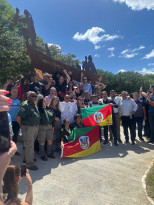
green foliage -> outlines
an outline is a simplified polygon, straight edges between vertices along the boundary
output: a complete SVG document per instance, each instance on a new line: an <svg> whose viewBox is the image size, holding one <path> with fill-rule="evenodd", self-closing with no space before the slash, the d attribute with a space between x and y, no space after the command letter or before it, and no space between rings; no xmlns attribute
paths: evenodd
<svg viewBox="0 0 154 205"><path fill-rule="evenodd" d="M154 199L154 165L153 165L148 174L146 180L146 187L148 195L153 199Z"/></svg>
<svg viewBox="0 0 154 205"><path fill-rule="evenodd" d="M25 45L24 40L18 28L19 27L23 25L13 26L12 20L15 14L15 12L12 8L6 1L7 0L0 0L0 51L0 84L3 84L6 80L9 75L13 75L15 78L19 74L26 73L30 70L32 66L31 65L30 60L26 52L26 48Z"/></svg>
<svg viewBox="0 0 154 205"><path fill-rule="evenodd" d="M79 65L80 61L76 59L75 60L76 56L75 54L70 54L70 53L66 55L63 55L62 53L62 49L57 45L53 44L49 46L50 54L51 52L51 57L60 62L73 67L76 67L77 62Z"/></svg>
<svg viewBox="0 0 154 205"><path fill-rule="evenodd" d="M128 91L128 93L132 93L136 91L140 91L139 90L141 86L143 90L146 91L149 89L149 85L152 84L154 84L154 75L152 74L141 75L140 73L131 71L125 72L119 72L118 74L114 74L110 72L97 69L97 71L98 75L102 75L105 79L106 77L106 82L105 84L107 85L106 90L109 94L110 90L114 90L113 89L117 91L117 93L120 93L122 91Z"/></svg>

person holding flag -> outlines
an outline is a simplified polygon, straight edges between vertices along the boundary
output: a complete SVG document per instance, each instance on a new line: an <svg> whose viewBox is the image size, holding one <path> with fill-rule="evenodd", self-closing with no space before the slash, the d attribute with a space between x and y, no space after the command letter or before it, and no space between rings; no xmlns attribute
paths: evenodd
<svg viewBox="0 0 154 205"><path fill-rule="evenodd" d="M116 124L115 115L113 111L113 107L116 108L118 108L118 105L112 100L108 99L107 92L105 91L102 92L102 98L98 101L105 105L106 104L110 104L112 109L112 123L111 128L114 138L114 142L115 146L118 146L117 139ZM108 142L108 126L104 126L104 134L105 142L104 140L103 144L107 144Z"/></svg>

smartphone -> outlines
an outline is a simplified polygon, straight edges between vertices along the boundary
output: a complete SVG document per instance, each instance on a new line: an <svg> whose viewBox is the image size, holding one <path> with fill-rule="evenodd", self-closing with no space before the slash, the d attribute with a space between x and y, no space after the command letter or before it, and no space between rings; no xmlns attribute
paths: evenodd
<svg viewBox="0 0 154 205"><path fill-rule="evenodd" d="M25 166L24 164L20 166L21 170L21 177L26 176L26 168L27 170L26 165Z"/></svg>
<svg viewBox="0 0 154 205"><path fill-rule="evenodd" d="M6 112L0 112L0 153L2 153L8 151L10 147L10 133L9 128L8 113Z"/></svg>

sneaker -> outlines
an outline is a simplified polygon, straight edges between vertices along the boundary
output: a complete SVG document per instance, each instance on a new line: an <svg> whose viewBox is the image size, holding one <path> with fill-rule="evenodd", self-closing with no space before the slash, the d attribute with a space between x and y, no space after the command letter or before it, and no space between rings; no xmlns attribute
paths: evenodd
<svg viewBox="0 0 154 205"><path fill-rule="evenodd" d="M47 161L48 159L47 160L46 156L42 156L41 158L43 161Z"/></svg>
<svg viewBox="0 0 154 205"><path fill-rule="evenodd" d="M103 143L104 145L108 143L108 140L105 140Z"/></svg>
<svg viewBox="0 0 154 205"><path fill-rule="evenodd" d="M53 158L54 160L55 157L52 153L46 156L49 158Z"/></svg>
<svg viewBox="0 0 154 205"><path fill-rule="evenodd" d="M27 165L27 169L34 170L38 170L38 167L34 164L29 164L31 165Z"/></svg>

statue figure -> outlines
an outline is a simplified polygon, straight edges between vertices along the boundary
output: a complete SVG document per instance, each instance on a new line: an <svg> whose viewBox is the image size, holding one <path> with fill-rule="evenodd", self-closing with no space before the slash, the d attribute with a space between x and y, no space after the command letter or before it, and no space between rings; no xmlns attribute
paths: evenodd
<svg viewBox="0 0 154 205"><path fill-rule="evenodd" d="M76 64L76 69L77 67L80 71L81 70L81 66L77 63Z"/></svg>
<svg viewBox="0 0 154 205"><path fill-rule="evenodd" d="M90 72L97 73L94 63L92 61L92 56L90 54L88 57L88 61L87 66L88 64L88 69Z"/></svg>
<svg viewBox="0 0 154 205"><path fill-rule="evenodd" d="M19 10L20 9L16 8L16 13L14 19L14 25L15 25L19 22L23 23L27 25L26 28L22 28L21 30L24 37L26 41L27 44L30 37L31 40L31 43L33 47L36 47L36 36L33 20L31 14L26 10L24 10L25 17L20 16L19 14Z"/></svg>
<svg viewBox="0 0 154 205"><path fill-rule="evenodd" d="M46 54L51 57L51 54L47 44L46 42L45 46Z"/></svg>
<svg viewBox="0 0 154 205"><path fill-rule="evenodd" d="M88 71L87 56L85 56L85 61L82 62L82 67L83 71Z"/></svg>
<svg viewBox="0 0 154 205"><path fill-rule="evenodd" d="M85 56L85 61L82 62L82 67L83 71L92 72L93 73L97 73L94 63L92 61L92 57L90 54L88 57L88 63L87 60L87 56Z"/></svg>

